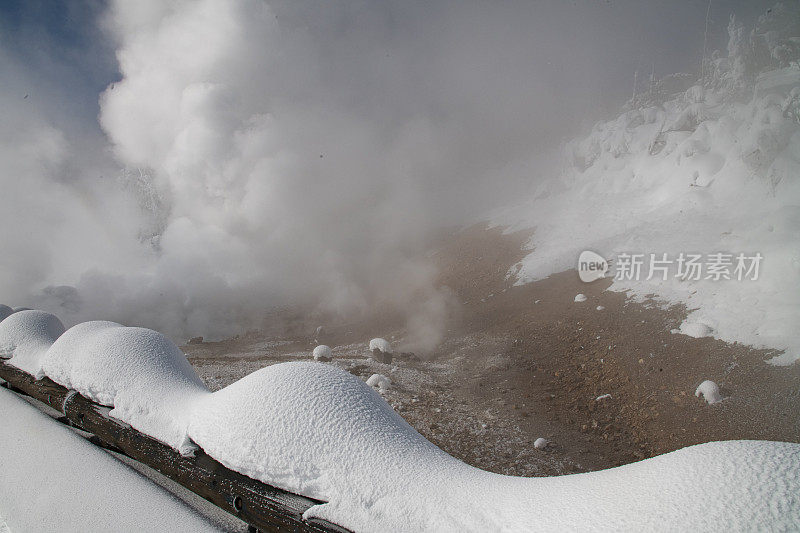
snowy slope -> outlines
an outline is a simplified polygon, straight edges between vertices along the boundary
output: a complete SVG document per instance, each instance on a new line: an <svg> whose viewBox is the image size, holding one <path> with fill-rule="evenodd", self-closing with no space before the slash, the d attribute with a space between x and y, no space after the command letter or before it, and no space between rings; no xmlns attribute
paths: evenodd
<svg viewBox="0 0 800 533"><path fill-rule="evenodd" d="M3 522L14 533L30 532L101 531L130 532L188 532L219 531L214 526L175 497L146 478L51 419L9 391L0 388L0 509L0 531L4 531Z"/></svg>
<svg viewBox="0 0 800 533"><path fill-rule="evenodd" d="M795 325L800 322L800 45L800 8L797 3L786 3L762 18L750 34L731 20L728 57L712 56L704 80L687 83L687 75L670 76L639 94L618 118L595 125L589 134L565 145L563 175L542 185L530 200L491 215L494 223L512 229L535 228L528 256L511 272L521 284L576 267L580 252L594 250L612 263L609 275L634 279L616 279L610 290L629 290L638 298L653 292L668 303L685 303L690 312L681 332L701 331L720 339L786 351L770 361L775 364L790 364L800 358L800 335ZM678 262L680 255L701 254L702 273L680 276ZM740 281L735 270L739 253L746 259L744 266L750 268L757 253L762 256L756 281L753 270ZM640 255L643 263L638 279L625 269L623 254ZM732 279L716 279L712 265L716 253L724 253L721 263ZM665 280L662 270L650 271L651 255L670 262Z"/></svg>

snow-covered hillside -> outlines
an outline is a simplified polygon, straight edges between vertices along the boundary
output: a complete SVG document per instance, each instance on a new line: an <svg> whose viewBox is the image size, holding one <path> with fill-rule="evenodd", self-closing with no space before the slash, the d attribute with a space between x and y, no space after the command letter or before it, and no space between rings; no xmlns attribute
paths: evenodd
<svg viewBox="0 0 800 533"><path fill-rule="evenodd" d="M34 359L42 363L31 373L41 373L87 397L114 407L110 414L184 453L192 442L226 466L255 479L326 502L306 510L306 517L320 517L356 531L523 531L535 524L546 530L593 530L792 529L800 528L800 444L759 441L733 441L702 444L629 465L598 472L546 478L504 476L477 469L454 458L424 438L361 379L331 365L308 362L283 363L263 368L216 392L205 390L181 351L156 332L103 321L75 325L46 346L36 332L41 329L42 315L30 311L13 314L0 323L0 340L13 364ZM9 392L0 393L0 446L0 473L13 483L0 483L0 511L12 528L48 530L88 502L80 496L84 488L108 493L109 482L134 483L103 451L76 449L76 436L41 415ZM65 465L57 483L49 485L41 516L34 512L31 495L50 481L41 478L43 461ZM147 486L125 491L124 512L134 511L142 498L160 504L159 511L171 504ZM92 512L88 530L112 529L117 518L101 509ZM192 516L176 514L168 519L183 521L169 530L199 530ZM86 479L86 464L97 480ZM11 319L15 328L1 328ZM69 490L79 483L82 491Z"/></svg>
<svg viewBox="0 0 800 533"><path fill-rule="evenodd" d="M616 278L610 290L629 290L638 298L652 293L669 303L684 303L690 312L680 331L786 351L770 359L773 364L788 365L800 358L800 336L796 327L800 320L800 6L797 2L775 5L749 33L731 19L727 54L713 53L704 66L704 78L675 74L642 87L617 118L596 124L589 134L565 145L563 171L560 176L543 184L529 201L491 215L495 224L509 226L509 230L536 228L529 244L531 252L511 273L521 284L576 267L580 252L591 249L612 262L608 275Z"/></svg>

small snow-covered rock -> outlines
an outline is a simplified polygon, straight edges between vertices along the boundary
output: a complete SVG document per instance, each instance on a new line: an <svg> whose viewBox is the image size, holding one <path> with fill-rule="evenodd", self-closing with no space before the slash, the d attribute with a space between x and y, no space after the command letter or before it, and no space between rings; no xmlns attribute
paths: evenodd
<svg viewBox="0 0 800 533"><path fill-rule="evenodd" d="M704 380L697 388L695 392L695 396L698 397L702 396L709 404L714 404L722 401L722 397L720 393L718 385L714 382L709 380Z"/></svg>
<svg viewBox="0 0 800 533"><path fill-rule="evenodd" d="M601 305L597 306L596 309L597 311L601 311L605 309L605 307Z"/></svg>
<svg viewBox="0 0 800 533"><path fill-rule="evenodd" d="M366 384L374 388L378 388L381 392L382 391L388 390L391 385L391 380L384 375L380 374L374 374L367 379Z"/></svg>
<svg viewBox="0 0 800 533"><path fill-rule="evenodd" d="M0 322L0 357L11 357L9 364L22 370L38 379L43 378L42 363L47 351L65 330L64 326L57 317L47 312L35 310L26 310L13 313Z"/></svg>
<svg viewBox="0 0 800 533"><path fill-rule="evenodd" d="M369 350L371 351L377 349L384 353L392 354L392 349L391 344L386 340L382 338L373 338L369 344Z"/></svg>
<svg viewBox="0 0 800 533"><path fill-rule="evenodd" d="M584 294L580 293L576 295L574 299L574 302L584 302L588 299L587 298Z"/></svg>
<svg viewBox="0 0 800 533"><path fill-rule="evenodd" d="M542 437L538 437L534 442L534 447L537 449L543 449L547 448L550 444L550 441Z"/></svg>
<svg viewBox="0 0 800 533"><path fill-rule="evenodd" d="M332 360L332 351L330 347L326 345L320 345L315 347L312 355L315 360L323 362L327 362Z"/></svg>
<svg viewBox="0 0 800 533"><path fill-rule="evenodd" d="M391 344L383 338L373 338L369 344L369 348L372 353L372 358L379 362L387 364L391 363L393 358Z"/></svg>

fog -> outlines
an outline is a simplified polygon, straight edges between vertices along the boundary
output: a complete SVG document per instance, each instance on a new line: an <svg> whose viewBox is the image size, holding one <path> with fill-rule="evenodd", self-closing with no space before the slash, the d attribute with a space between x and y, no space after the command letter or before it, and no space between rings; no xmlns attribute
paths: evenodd
<svg viewBox="0 0 800 533"><path fill-rule="evenodd" d="M436 287L436 271L423 254L433 235L442 228L480 221L483 213L529 192L541 179L558 172L559 145L620 106L630 96L634 77L698 71L703 47L724 49L729 14L749 21L770 3L714 1L706 33L706 2L365 2L158 1L68 2L55 9L45 3L12 3L1 9L0 60L0 169L0 302L50 310L67 322L100 318L155 328L181 340L197 335L218 339L258 326L269 309L291 306L350 317L388 307L404 313L420 350L432 349L451 304L447 291Z"/></svg>

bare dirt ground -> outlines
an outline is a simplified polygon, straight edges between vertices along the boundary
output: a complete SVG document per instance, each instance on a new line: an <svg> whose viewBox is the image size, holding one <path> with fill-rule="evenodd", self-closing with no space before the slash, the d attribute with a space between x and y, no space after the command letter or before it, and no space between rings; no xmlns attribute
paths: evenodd
<svg viewBox="0 0 800 533"><path fill-rule="evenodd" d="M527 252L521 249L529 236L476 226L444 238L430 254L442 271L440 283L451 288L461 305L448 326L447 337L429 360L397 356L390 365L372 360L366 346L371 337L382 336L400 345L404 339L403 323L388 315L345 324L327 323L325 343L333 346L333 364L365 379L377 372L393 380L383 397L423 435L449 453L477 467L505 474L533 476L582 472L616 466L702 442L731 439L761 439L800 442L800 365L780 368L763 363L774 353L706 338L698 339L671 333L687 314L681 305L664 309L653 302L638 303L607 289L606 279L584 285L573 270L517 288L505 275ZM310 360L316 323L286 312L276 314L264 331L217 343L193 343L182 348L209 387L216 390L262 367L287 360ZM725 401L713 406L694 396L695 387L706 378L719 383ZM544 450L534 448L533 443L540 436L553 442ZM589 299L575 304L574 296L582 292Z"/></svg>

